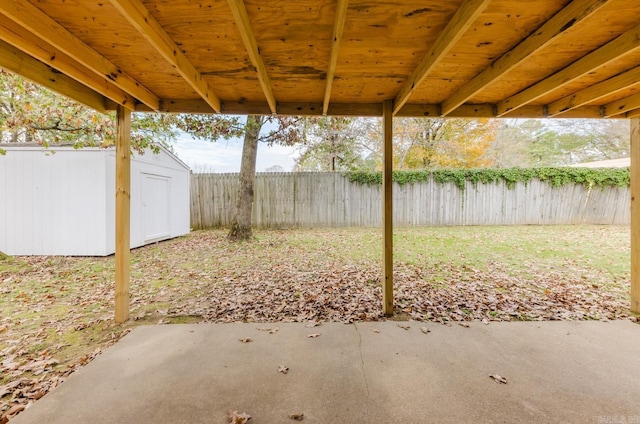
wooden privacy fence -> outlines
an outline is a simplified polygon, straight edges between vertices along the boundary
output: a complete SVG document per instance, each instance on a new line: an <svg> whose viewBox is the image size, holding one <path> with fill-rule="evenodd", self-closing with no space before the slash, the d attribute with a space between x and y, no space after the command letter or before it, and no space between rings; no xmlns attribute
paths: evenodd
<svg viewBox="0 0 640 424"><path fill-rule="evenodd" d="M394 225L402 226L569 224L630 224L630 191L628 187L589 188L580 184L568 184L559 188L535 179L525 183L518 183L511 189L503 182L474 185L467 181L464 191L452 183L438 183L431 181L401 185L394 183ZM253 225L260 227L328 227L351 226L381 226L382 193L381 186L356 183L339 173L258 173L254 188ZM235 204L238 180L238 174L191 174L191 224L193 228L229 227Z"/></svg>

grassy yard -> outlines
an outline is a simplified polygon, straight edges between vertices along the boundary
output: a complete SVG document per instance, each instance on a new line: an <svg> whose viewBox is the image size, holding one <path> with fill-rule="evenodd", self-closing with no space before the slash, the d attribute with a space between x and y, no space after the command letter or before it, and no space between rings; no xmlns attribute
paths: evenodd
<svg viewBox="0 0 640 424"><path fill-rule="evenodd" d="M136 325L194 322L352 321L384 319L380 316L381 231L377 229L350 228L344 229L285 230L256 231L254 243L227 243L224 230L199 231L185 237L137 249L132 252L131 320L123 325L113 325L113 258L19 257L0 260L0 417L37 399ZM628 317L629 267L629 227L614 226L499 227L400 228L395 230L396 319L432 320L449 325L458 321L550 320L569 319L615 319Z"/></svg>

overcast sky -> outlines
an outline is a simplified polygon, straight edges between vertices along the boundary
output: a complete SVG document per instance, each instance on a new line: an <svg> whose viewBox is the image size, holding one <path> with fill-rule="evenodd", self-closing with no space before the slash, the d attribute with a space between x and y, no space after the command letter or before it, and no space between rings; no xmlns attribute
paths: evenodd
<svg viewBox="0 0 640 424"><path fill-rule="evenodd" d="M184 134L173 145L174 152L181 160L191 167L194 172L209 172L222 173L239 172L242 152L242 140L235 139L212 142L195 140ZM275 165L280 165L286 171L292 171L296 154L294 148L275 145L269 146L265 143L259 143L256 166L256 172L262 172Z"/></svg>

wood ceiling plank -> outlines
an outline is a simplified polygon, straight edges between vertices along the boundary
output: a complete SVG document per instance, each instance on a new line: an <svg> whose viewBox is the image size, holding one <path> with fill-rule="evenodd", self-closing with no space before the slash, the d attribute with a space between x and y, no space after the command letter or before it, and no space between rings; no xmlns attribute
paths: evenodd
<svg viewBox="0 0 640 424"><path fill-rule="evenodd" d="M633 95L608 104L602 107L602 117L611 117L622 114L635 109L640 108L640 93Z"/></svg>
<svg viewBox="0 0 640 424"><path fill-rule="evenodd" d="M596 70L602 66L619 58L624 55L629 53L640 47L640 24L615 39L541 81L518 93L502 101L497 104L497 116L502 116L537 99L542 96L558 88L575 80L588 73Z"/></svg>
<svg viewBox="0 0 640 424"><path fill-rule="evenodd" d="M402 107L408 100L414 91L425 79L429 74L462 36L478 17L490 2L490 0L466 0L454 15L440 34L435 42L429 49L416 69L402 87L396 97L394 102L393 113L397 114Z"/></svg>
<svg viewBox="0 0 640 424"><path fill-rule="evenodd" d="M221 108L220 99L210 88L207 82L203 79L201 74L188 59L182 51L163 29L145 7L139 0L111 0L111 2L120 12L145 38L178 72L191 86L216 112L220 112Z"/></svg>
<svg viewBox="0 0 640 424"><path fill-rule="evenodd" d="M476 94L484 89L494 81L512 69L532 54L545 46L568 29L591 15L607 3L607 0L593 0L583 1L575 0L552 17L515 47L503 55L492 64L467 83L446 100L442 102L441 109L442 116L446 116Z"/></svg>
<svg viewBox="0 0 640 424"><path fill-rule="evenodd" d="M103 113L107 112L105 97L62 73L55 71L50 67L26 54L20 50L3 41L0 41L0 67L20 75L34 82L50 89L62 95L87 106L99 112Z"/></svg>
<svg viewBox="0 0 640 424"><path fill-rule="evenodd" d="M331 42L331 48L329 65L327 73L322 112L325 116L328 110L331 94L332 85L335 74L335 70L337 62L339 50L343 35L348 5L348 0L337 0L335 20Z"/></svg>
<svg viewBox="0 0 640 424"><path fill-rule="evenodd" d="M257 72L258 78L271 112L274 115L277 111L277 106L276 101L266 68L249 18L246 7L243 0L228 0L231 11L252 64Z"/></svg>
<svg viewBox="0 0 640 424"><path fill-rule="evenodd" d="M640 108L627 112L626 117L629 118L635 118L640 117Z"/></svg>
<svg viewBox="0 0 640 424"><path fill-rule="evenodd" d="M549 117L560 116L565 112L588 103L592 102L630 87L640 84L640 65L630 70L598 83L551 103L547 107Z"/></svg>
<svg viewBox="0 0 640 424"><path fill-rule="evenodd" d="M42 40L26 29L0 15L0 39L47 65L63 73L116 103L134 111L136 105L136 99L109 81L99 76L59 50Z"/></svg>
<svg viewBox="0 0 640 424"><path fill-rule="evenodd" d="M27 1L9 0L3 0L0 4L0 13L17 23L52 46L61 51L98 75L110 81L121 89L153 109L158 110L160 101L158 97L140 83L123 72L110 61L87 45L36 7Z"/></svg>

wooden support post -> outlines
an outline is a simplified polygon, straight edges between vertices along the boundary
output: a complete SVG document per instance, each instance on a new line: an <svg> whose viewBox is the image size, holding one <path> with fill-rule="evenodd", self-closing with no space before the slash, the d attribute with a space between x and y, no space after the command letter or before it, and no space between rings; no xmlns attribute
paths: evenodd
<svg viewBox="0 0 640 424"><path fill-rule="evenodd" d="M383 203L382 207L383 231L383 314L389 316L393 316L393 213L392 190L393 181L392 176L393 167L392 146L393 133L392 129L393 115L393 100L386 100L383 104L383 128L384 136L383 159Z"/></svg>
<svg viewBox="0 0 640 424"><path fill-rule="evenodd" d="M631 218L630 222L631 244L631 311L635 313L640 313L640 202L640 118L634 118L630 120L631 122L630 141L631 163Z"/></svg>
<svg viewBox="0 0 640 424"><path fill-rule="evenodd" d="M115 216L116 220L115 249L115 323L125 322L129 316L129 306L130 296L129 292L130 278L130 145L131 123L131 112L123 107L118 105L117 110L116 168L116 209Z"/></svg>

